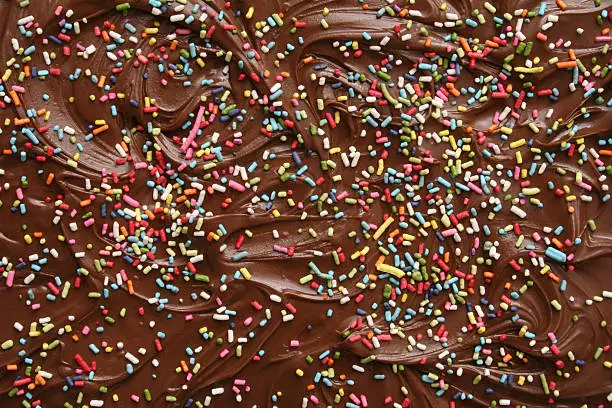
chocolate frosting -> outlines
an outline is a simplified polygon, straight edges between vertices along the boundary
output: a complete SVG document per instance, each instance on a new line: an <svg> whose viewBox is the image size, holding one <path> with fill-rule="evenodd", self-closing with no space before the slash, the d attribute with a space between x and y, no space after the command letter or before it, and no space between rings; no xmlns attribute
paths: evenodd
<svg viewBox="0 0 612 408"><path fill-rule="evenodd" d="M1 86L0 222L1 294L0 406L60 407L94 406L420 407L524 406L529 407L603 407L612 404L611 310L612 222L607 179L612 151L612 105L609 1L353 1L132 1L66 0L41 2L2 2L0 55L6 69Z"/></svg>

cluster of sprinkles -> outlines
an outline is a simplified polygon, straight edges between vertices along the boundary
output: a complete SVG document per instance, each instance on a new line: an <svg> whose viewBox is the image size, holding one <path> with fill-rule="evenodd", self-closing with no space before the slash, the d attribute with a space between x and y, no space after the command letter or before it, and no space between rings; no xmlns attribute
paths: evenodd
<svg viewBox="0 0 612 408"><path fill-rule="evenodd" d="M379 352L396 349L415 365L421 384L452 407L473 406L475 398L491 406L521 406L521 389L529 389L531 403L553 405L564 398L564 385L593 365L610 378L612 355L605 314L595 324L595 352L589 355L570 341L560 339L555 327L581 324L582 308L610 309L612 288L600 288L577 299L571 276L582 273L577 254L597 232L599 219L610 198L608 177L612 172L612 135L586 133L590 120L612 125L602 117L612 105L609 81L612 14L596 0L587 27L575 27L569 3L544 1L536 8L501 12L490 1L462 16L442 1L431 27L418 0L402 6L391 0L378 9L358 0L353 3L361 25L345 30L342 13L323 6L300 16L243 4L155 0L119 3L105 18L85 19L79 11L57 6L51 23L27 12L32 6L24 0L10 45L12 54L1 77L2 151L0 211L16 222L3 228L18 231L22 252L1 254L0 271L5 292L32 313L30 321L14 320L11 332L0 333L3 379L12 378L5 396L25 407L55 407L43 399L45 387L59 387L54 399L65 407L142 406L211 406L228 395L240 405L262 384L237 372L186 398L191 382L220 366L255 366L271 358L264 334L308 320L311 324L283 346L301 359L291 375L302 397L301 406L408 407L420 397L408 387L386 388L382 399L370 389L412 369L409 363L379 363ZM308 304L274 289L265 295L240 291L247 308L236 308L236 282L263 283L272 259L280 265L305 259L290 285L326 306L320 316L302 308ZM105 385L105 361L121 359L125 377L151 376L127 392ZM337 320L336 344L301 355L321 320L335 322L336 315L351 317ZM183 94L188 111L171 130L166 96L172 92ZM177 334L158 327L179 320L191 343L167 350ZM79 110L79 104L98 113L85 123L69 121L58 109ZM283 406L288 390L274 388L258 406ZM144 323L140 337L108 341L124 327ZM331 55L309 51L311 32L320 32ZM65 310L67 300L93 306L88 319ZM545 355L554 371L532 370L532 355ZM548 325L529 315L528 303L539 298L537 314L561 323ZM335 368L349 349L362 356L343 370ZM157 382L168 371L176 377L172 387ZM42 207L48 217L42 226L33 220ZM602 407L612 403L612 391L594 405ZM571 99L577 110L568 110L562 97ZM137 78L139 94L125 77ZM456 349L468 345L467 361ZM579 39L581 50L562 35ZM478 395L457 385L469 383ZM90 93L70 94L78 86ZM36 168L20 174L20 165Z"/></svg>

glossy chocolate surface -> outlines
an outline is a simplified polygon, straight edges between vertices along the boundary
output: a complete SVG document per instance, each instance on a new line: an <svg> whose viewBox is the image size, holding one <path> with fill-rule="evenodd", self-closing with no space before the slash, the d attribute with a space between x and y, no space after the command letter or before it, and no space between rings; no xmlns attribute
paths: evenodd
<svg viewBox="0 0 612 408"><path fill-rule="evenodd" d="M0 56L3 64L0 147L0 255L2 259L0 286L0 377L0 406L295 407L474 407L478 406L601 407L612 405L612 309L612 216L607 175L612 172L612 105L609 1L490 1L239 1L132 1L128 4L94 0L32 1L26 7L2 1Z"/></svg>

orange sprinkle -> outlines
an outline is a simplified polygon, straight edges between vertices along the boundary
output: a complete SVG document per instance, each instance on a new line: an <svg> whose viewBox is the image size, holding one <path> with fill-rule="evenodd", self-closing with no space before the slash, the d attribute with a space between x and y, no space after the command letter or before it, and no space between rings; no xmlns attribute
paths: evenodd
<svg viewBox="0 0 612 408"><path fill-rule="evenodd" d="M133 295L135 293L133 285L133 282L130 280L127 281L128 289L129 294Z"/></svg>
<svg viewBox="0 0 612 408"><path fill-rule="evenodd" d="M35 379L35 383L39 385L44 386L46 384L46 380L39 374L36 374Z"/></svg>
<svg viewBox="0 0 612 408"><path fill-rule="evenodd" d="M612 156L612 150L600 150L599 153L600 155L611 156Z"/></svg>
<svg viewBox="0 0 612 408"><path fill-rule="evenodd" d="M108 124L105 124L93 130L92 133L95 135L97 135L107 130L108 130L109 127Z"/></svg>
<svg viewBox="0 0 612 408"><path fill-rule="evenodd" d="M377 266L383 263L385 259L385 257L386 256L382 255L380 256L379 256L375 264L375 266Z"/></svg>
<svg viewBox="0 0 612 408"><path fill-rule="evenodd" d="M91 199L85 199L80 202L80 206L83 207L90 205L92 203Z"/></svg>
<svg viewBox="0 0 612 408"><path fill-rule="evenodd" d="M102 75L99 80L97 84L98 87L101 88L103 87L106 79L106 76Z"/></svg>
<svg viewBox="0 0 612 408"><path fill-rule="evenodd" d="M571 60L574 61L576 60L576 56L574 51L573 49L569 49L568 52L568 54Z"/></svg>
<svg viewBox="0 0 612 408"><path fill-rule="evenodd" d="M48 175L46 180L46 184L49 185L53 182L55 176L54 173L49 173L49 175Z"/></svg>
<svg viewBox="0 0 612 408"><path fill-rule="evenodd" d="M556 3L562 11L565 11L567 8L567 6L563 0L556 0Z"/></svg>
<svg viewBox="0 0 612 408"><path fill-rule="evenodd" d="M552 242L557 248L561 249L563 248L563 244L556 238L552 238Z"/></svg>
<svg viewBox="0 0 612 408"><path fill-rule="evenodd" d="M557 62L556 64L557 68L561 69L570 68L577 66L577 62L575 61L563 61L561 62Z"/></svg>
<svg viewBox="0 0 612 408"><path fill-rule="evenodd" d="M11 371L16 371L18 368L17 364L7 364L6 366L6 370Z"/></svg>
<svg viewBox="0 0 612 408"><path fill-rule="evenodd" d="M14 124L17 126L21 126L30 123L30 119L28 118L19 119L21 118L15 118L14 120Z"/></svg>
<svg viewBox="0 0 612 408"><path fill-rule="evenodd" d="M20 106L21 104L21 103L17 94L14 90L10 90L9 93L13 101L16 106Z"/></svg>

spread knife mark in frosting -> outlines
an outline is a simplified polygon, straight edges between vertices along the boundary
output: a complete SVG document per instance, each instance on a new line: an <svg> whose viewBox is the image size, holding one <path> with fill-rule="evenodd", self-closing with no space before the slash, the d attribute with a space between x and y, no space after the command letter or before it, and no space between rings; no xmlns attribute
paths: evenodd
<svg viewBox="0 0 612 408"><path fill-rule="evenodd" d="M5 407L457 407L603 407L612 405L612 216L608 178L612 171L612 4L608 0L504 1L439 0L307 1L98 0L24 1L1 2L0 77L0 338L0 406Z"/></svg>

